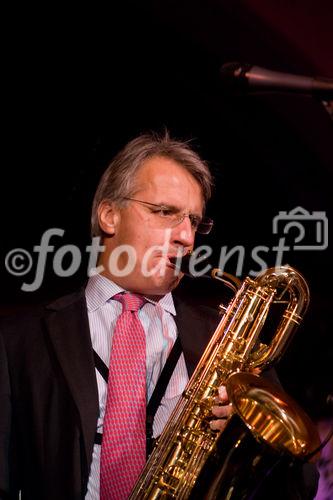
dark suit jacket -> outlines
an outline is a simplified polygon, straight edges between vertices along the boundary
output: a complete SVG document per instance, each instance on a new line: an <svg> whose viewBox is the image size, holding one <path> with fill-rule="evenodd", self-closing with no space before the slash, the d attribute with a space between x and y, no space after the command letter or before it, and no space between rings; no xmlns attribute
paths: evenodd
<svg viewBox="0 0 333 500"><path fill-rule="evenodd" d="M0 440L0 498L17 498L18 491L22 489L22 500L76 500L84 498L88 480L99 408L95 370L84 291L82 290L58 300L46 307L18 319L11 318L3 319L0 326ZM218 321L217 312L204 306L194 308L181 301L176 303L177 314L176 321L188 370L191 375ZM309 484L313 493L314 483L313 470ZM297 483L302 488L302 479Z"/></svg>

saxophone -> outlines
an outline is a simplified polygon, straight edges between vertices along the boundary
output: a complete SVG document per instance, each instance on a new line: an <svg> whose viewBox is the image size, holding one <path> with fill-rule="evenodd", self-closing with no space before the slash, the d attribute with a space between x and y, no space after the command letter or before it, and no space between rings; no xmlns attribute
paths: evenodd
<svg viewBox="0 0 333 500"><path fill-rule="evenodd" d="M230 473L226 472L227 464L237 449L244 448L246 454L251 454L251 467L248 474L253 474L253 462L270 463L267 457L264 461L256 449L252 454L250 439L270 452L305 459L318 447L319 439L315 427L302 409L276 385L253 373L255 368L264 369L280 359L307 308L309 300L309 291L306 281L299 272L288 266L266 269L254 279L247 277L228 306L199 363L157 443L131 495L131 499L143 499L232 498L247 498L246 494L234 493L234 485L226 486ZM225 385L236 415L230 418L224 431L215 431L210 428L211 408L221 385ZM283 313L275 332L269 343L262 342L259 336L272 304L282 304ZM222 483L226 489L223 497L220 490Z"/></svg>

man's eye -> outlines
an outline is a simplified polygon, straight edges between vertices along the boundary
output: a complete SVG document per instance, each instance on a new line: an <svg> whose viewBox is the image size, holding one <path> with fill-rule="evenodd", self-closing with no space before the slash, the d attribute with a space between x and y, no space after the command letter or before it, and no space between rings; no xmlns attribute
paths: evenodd
<svg viewBox="0 0 333 500"><path fill-rule="evenodd" d="M162 217L168 217L174 214L174 210L168 207L162 207L164 206L160 207L159 207L152 210L153 213L157 214Z"/></svg>
<svg viewBox="0 0 333 500"><path fill-rule="evenodd" d="M190 218L192 226L196 228L198 227L201 221L201 218L196 216L192 215Z"/></svg>
<svg viewBox="0 0 333 500"><path fill-rule="evenodd" d="M160 215L163 217L167 217L173 215L174 211L172 209L165 207L161 207L158 212L159 212L159 216Z"/></svg>

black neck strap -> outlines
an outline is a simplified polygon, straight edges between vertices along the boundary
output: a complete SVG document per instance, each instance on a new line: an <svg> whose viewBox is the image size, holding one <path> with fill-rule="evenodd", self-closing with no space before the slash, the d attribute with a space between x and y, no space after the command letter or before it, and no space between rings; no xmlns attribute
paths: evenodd
<svg viewBox="0 0 333 500"><path fill-rule="evenodd" d="M146 436L147 444L146 448L147 452L147 458L150 454L154 445L153 434L153 423L156 412L164 395L169 382L182 351L181 345L179 336L175 342L164 366L148 404L146 412Z"/></svg>
<svg viewBox="0 0 333 500"><path fill-rule="evenodd" d="M108 383L109 370L105 363L104 362L100 357L94 349L93 351L95 366L95 367L100 374L102 376L106 383Z"/></svg>
<svg viewBox="0 0 333 500"><path fill-rule="evenodd" d="M165 364L146 409L146 421L147 457L153 448L154 440L152 436L153 432L153 423L156 412L164 395L171 377L182 351L181 345L179 336L177 337ZM108 382L109 370L103 361L95 351L93 351L94 355L95 366L98 371L106 382ZM102 434L96 432L95 439L95 443L101 444L102 440Z"/></svg>

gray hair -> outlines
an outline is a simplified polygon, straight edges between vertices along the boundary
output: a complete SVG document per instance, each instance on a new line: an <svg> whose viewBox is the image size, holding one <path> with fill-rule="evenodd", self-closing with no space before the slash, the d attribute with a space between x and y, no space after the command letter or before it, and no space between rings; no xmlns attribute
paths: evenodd
<svg viewBox="0 0 333 500"><path fill-rule="evenodd" d="M123 199L134 195L136 187L136 173L146 160L156 156L165 157L174 161L180 165L192 175L200 185L205 203L210 199L212 188L212 177L207 165L199 156L196 152L191 149L187 142L178 141L170 138L167 131L164 135L160 135L152 133L148 134L143 134L132 140L116 155L102 176L96 191L93 202L91 221L91 228L92 236L102 236L103 232L100 228L98 218L98 207L103 201L116 202L120 207L128 202Z"/></svg>

